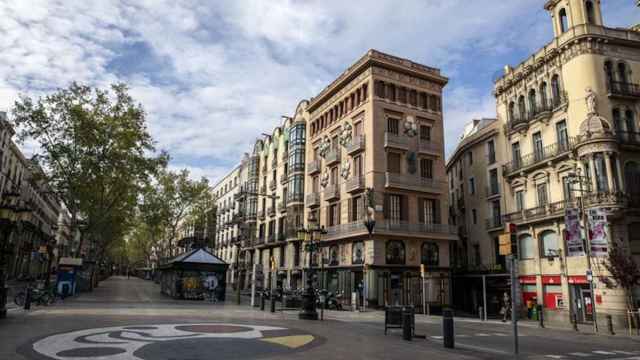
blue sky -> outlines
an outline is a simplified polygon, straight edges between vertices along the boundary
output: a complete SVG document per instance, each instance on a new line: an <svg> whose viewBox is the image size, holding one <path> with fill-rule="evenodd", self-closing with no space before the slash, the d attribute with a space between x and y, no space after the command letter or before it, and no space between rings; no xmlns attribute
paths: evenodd
<svg viewBox="0 0 640 360"><path fill-rule="evenodd" d="M214 181L235 165L260 133L269 132L280 123L280 115L291 115L300 100L316 94L369 49L373 48L439 68L451 79L444 97L446 149L452 150L465 123L474 118L495 116L494 100L491 94L493 77L506 64L516 64L552 38L551 23L541 0L354 0L350 1L264 0L100 0L23 0L0 2L0 49L0 109L7 111L20 93L36 96L76 81L98 86L120 81L128 83L134 96L147 109L149 127L160 148L168 150L173 156L172 167L188 167L195 176L206 176ZM633 0L602 0L606 25L626 27L640 22L640 11Z"/></svg>

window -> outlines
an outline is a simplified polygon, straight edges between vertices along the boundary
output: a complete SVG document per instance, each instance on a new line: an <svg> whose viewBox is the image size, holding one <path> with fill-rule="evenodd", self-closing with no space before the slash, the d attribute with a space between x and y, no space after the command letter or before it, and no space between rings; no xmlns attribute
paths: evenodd
<svg viewBox="0 0 640 360"><path fill-rule="evenodd" d="M475 190L475 180L474 178L470 178L469 181L469 191L470 195L474 195L476 191Z"/></svg>
<svg viewBox="0 0 640 360"><path fill-rule="evenodd" d="M339 265L339 248L337 245L333 245L329 247L329 266L335 266Z"/></svg>
<svg viewBox="0 0 640 360"><path fill-rule="evenodd" d="M468 151L466 156L467 158L468 165L473 165L473 153L470 151Z"/></svg>
<svg viewBox="0 0 640 360"><path fill-rule="evenodd" d="M540 238L543 250L543 256L558 256L558 239L556 233L553 231L549 230L541 233Z"/></svg>
<svg viewBox="0 0 640 360"><path fill-rule="evenodd" d="M510 102L508 106L508 116L510 121L514 121L516 119L515 116L515 104L514 102Z"/></svg>
<svg viewBox="0 0 640 360"><path fill-rule="evenodd" d="M538 205L539 207L544 206L548 204L547 185L546 183L541 183L543 184L539 184L536 186Z"/></svg>
<svg viewBox="0 0 640 360"><path fill-rule="evenodd" d="M572 188L571 178L567 176L566 176L562 178L563 186L563 196L565 201L569 201L573 199L573 195Z"/></svg>
<svg viewBox="0 0 640 360"><path fill-rule="evenodd" d="M477 224L477 214L476 209L472 209L472 218L473 224Z"/></svg>
<svg viewBox="0 0 640 360"><path fill-rule="evenodd" d="M628 82L627 79L627 75L626 64L622 62L618 63L618 78L619 82L625 84Z"/></svg>
<svg viewBox="0 0 640 360"><path fill-rule="evenodd" d="M520 236L518 242L520 259L533 259L535 256L535 251L533 239L531 235L527 234Z"/></svg>
<svg viewBox="0 0 640 360"><path fill-rule="evenodd" d="M594 156L594 160L596 177L596 181L597 191L605 191L609 190L608 188L607 175L604 157L602 153L596 153Z"/></svg>
<svg viewBox="0 0 640 360"><path fill-rule="evenodd" d="M547 107L547 84L546 82L542 82L540 85L539 89L540 99L540 103L543 108L543 109Z"/></svg>
<svg viewBox="0 0 640 360"><path fill-rule="evenodd" d="M494 164L496 161L495 144L493 140L489 140L487 143L487 158L488 164Z"/></svg>
<svg viewBox="0 0 640 360"><path fill-rule="evenodd" d="M612 116L614 128L617 133L625 132L624 131L623 124L622 122L621 113L619 109L613 109L612 112Z"/></svg>
<svg viewBox="0 0 640 360"><path fill-rule="evenodd" d="M431 127L426 125L420 125L420 140L427 141L431 141Z"/></svg>
<svg viewBox="0 0 640 360"><path fill-rule="evenodd" d="M516 211L520 211L524 210L525 206L524 197L524 191L520 190L521 191L516 191L514 196L515 198L516 207Z"/></svg>
<svg viewBox="0 0 640 360"><path fill-rule="evenodd" d="M629 110L625 111L625 119L626 131L630 134L628 135L633 136L636 134L634 134L637 130L636 128L634 115L633 111Z"/></svg>
<svg viewBox="0 0 640 360"><path fill-rule="evenodd" d="M300 242L294 242L294 267L296 267L300 266L301 251L301 247Z"/></svg>
<svg viewBox="0 0 640 360"><path fill-rule="evenodd" d="M395 118L388 118L387 121L387 132L397 135L399 134L399 119Z"/></svg>
<svg viewBox="0 0 640 360"><path fill-rule="evenodd" d="M392 101L396 101L396 88L394 84L387 84L387 90L386 94L387 98L388 99Z"/></svg>
<svg viewBox="0 0 640 360"><path fill-rule="evenodd" d="M560 104L561 89L560 88L559 77L557 74L552 77L551 83L552 91L552 96L554 104L554 106L556 106Z"/></svg>
<svg viewBox="0 0 640 360"><path fill-rule="evenodd" d="M406 200L402 195L390 194L385 194L385 204L384 208L385 214L385 218L389 219L392 222L398 222L404 219L406 215L406 211L404 208Z"/></svg>
<svg viewBox="0 0 640 360"><path fill-rule="evenodd" d="M560 32L563 33L567 31L568 29L568 19L566 11L563 7L559 12L559 18Z"/></svg>
<svg viewBox="0 0 640 360"><path fill-rule="evenodd" d="M431 159L421 159L420 162L420 173L422 178L426 178L430 179L433 178L433 160Z"/></svg>
<svg viewBox="0 0 640 360"><path fill-rule="evenodd" d="M329 206L328 211L328 226L334 226L339 224L340 223L339 216L340 216L339 211L339 203L334 203Z"/></svg>
<svg viewBox="0 0 640 360"><path fill-rule="evenodd" d="M614 78L613 67L611 61L605 61L604 65L605 73L607 84L608 86L612 86L614 82Z"/></svg>
<svg viewBox="0 0 640 360"><path fill-rule="evenodd" d="M530 89L528 94L529 106L530 111L535 114L537 111L536 93L535 89Z"/></svg>
<svg viewBox="0 0 640 360"><path fill-rule="evenodd" d="M363 264L364 262L364 243L362 242L354 242L352 245L352 264Z"/></svg>
<svg viewBox="0 0 640 360"><path fill-rule="evenodd" d="M489 187L490 195L494 195L499 193L498 175L497 170L498 169L491 169L489 173Z"/></svg>
<svg viewBox="0 0 640 360"><path fill-rule="evenodd" d="M526 119L526 113L525 100L524 96L521 95L518 99L518 111L519 119L522 120Z"/></svg>
<svg viewBox="0 0 640 360"><path fill-rule="evenodd" d="M403 103L407 103L407 89L403 87L399 87L398 90L398 102Z"/></svg>
<svg viewBox="0 0 640 360"><path fill-rule="evenodd" d="M569 142L567 129L566 122L567 121L563 120L557 123L556 124L556 131L557 141L560 151L564 151L569 149Z"/></svg>
<svg viewBox="0 0 640 360"><path fill-rule="evenodd" d="M495 200L491 202L492 219L492 223L494 226L498 226L502 224L500 202L499 200Z"/></svg>
<svg viewBox="0 0 640 360"><path fill-rule="evenodd" d="M386 248L386 264L397 264L401 265L405 264L405 247L403 242L397 240L387 241Z"/></svg>
<svg viewBox="0 0 640 360"><path fill-rule="evenodd" d="M286 261L286 250L285 246L281 246L280 248L279 265L281 267L285 267Z"/></svg>
<svg viewBox="0 0 640 360"><path fill-rule="evenodd" d="M364 216L364 200L363 196L356 196L358 197L353 197L351 200L351 204L350 221L357 221L361 220Z"/></svg>
<svg viewBox="0 0 640 360"><path fill-rule="evenodd" d="M586 20L588 24L594 24L595 22L595 14L594 7L592 1L588 0L585 3L586 16Z"/></svg>
<svg viewBox="0 0 640 360"><path fill-rule="evenodd" d="M532 137L534 153L534 157L536 161L542 160L544 157L544 149L541 134L540 132L535 132Z"/></svg>
<svg viewBox="0 0 640 360"><path fill-rule="evenodd" d="M363 171L362 156L359 155L353 158L354 171L353 175L357 177L361 177L363 175Z"/></svg>
<svg viewBox="0 0 640 360"><path fill-rule="evenodd" d="M418 198L418 217L419 223L426 224L434 224L439 223L438 215L437 210L438 212L438 201L433 199Z"/></svg>
<svg viewBox="0 0 640 360"><path fill-rule="evenodd" d="M389 152L387 154L387 171L391 173L394 173L399 174L401 171L400 166L401 168L401 156L399 153Z"/></svg>
<svg viewBox="0 0 640 360"><path fill-rule="evenodd" d="M338 166L333 166L335 167L331 168L331 185L338 186Z"/></svg>
<svg viewBox="0 0 640 360"><path fill-rule="evenodd" d="M425 242L422 244L421 259L421 263L428 267L439 267L439 248L437 243L431 242Z"/></svg>

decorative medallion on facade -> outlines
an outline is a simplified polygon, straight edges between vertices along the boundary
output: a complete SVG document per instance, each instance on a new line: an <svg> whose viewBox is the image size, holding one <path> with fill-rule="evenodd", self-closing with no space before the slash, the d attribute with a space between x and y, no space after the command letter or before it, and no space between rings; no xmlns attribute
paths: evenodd
<svg viewBox="0 0 640 360"><path fill-rule="evenodd" d="M327 186L328 185L330 176L328 171L326 168L321 177L320 184L323 188Z"/></svg>
<svg viewBox="0 0 640 360"><path fill-rule="evenodd" d="M406 120L404 122L404 134L410 137L413 137L417 135L417 125L415 119L411 116L407 116Z"/></svg>
<svg viewBox="0 0 640 360"><path fill-rule="evenodd" d="M331 147L331 141L328 136L325 136L322 140L319 146L319 154L323 159L327 155Z"/></svg>
<svg viewBox="0 0 640 360"><path fill-rule="evenodd" d="M343 126L341 128L339 141L342 146L344 147L348 146L351 142L352 138L352 126L349 122L345 122Z"/></svg>
<svg viewBox="0 0 640 360"><path fill-rule="evenodd" d="M342 163L341 170L341 174L342 178L346 179L349 178L350 173L350 169L351 165L350 166L350 161L347 160Z"/></svg>

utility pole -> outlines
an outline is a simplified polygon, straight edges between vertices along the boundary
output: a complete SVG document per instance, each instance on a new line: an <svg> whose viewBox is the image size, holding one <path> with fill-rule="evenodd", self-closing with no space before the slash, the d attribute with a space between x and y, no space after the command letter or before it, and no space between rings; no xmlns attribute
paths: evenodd
<svg viewBox="0 0 640 360"><path fill-rule="evenodd" d="M499 254L502 255L508 256L510 261L511 302L511 313L513 329L513 350L516 356L519 352L518 330L517 323L518 318L516 305L517 303L517 279L516 275L517 257L517 238L516 240L517 229L516 225L512 223L507 223L505 226L505 233L501 234L499 238ZM504 312L508 313L509 309L506 307L510 304L505 304Z"/></svg>

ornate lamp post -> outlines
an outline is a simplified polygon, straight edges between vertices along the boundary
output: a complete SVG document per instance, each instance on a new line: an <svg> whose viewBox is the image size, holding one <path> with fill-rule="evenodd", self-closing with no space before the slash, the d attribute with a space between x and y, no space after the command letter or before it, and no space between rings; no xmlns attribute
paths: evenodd
<svg viewBox="0 0 640 360"><path fill-rule="evenodd" d="M310 212L308 219L309 224L317 224L314 227L311 225L306 229L302 228L297 231L298 238L305 242L305 251L309 252L309 269L307 272L307 287L303 295L302 310L299 314L299 319L310 320L318 320L318 314L316 310L316 299L315 290L313 286L314 269L313 268L313 252L318 250L321 235L326 233L323 227L318 227L314 212Z"/></svg>
<svg viewBox="0 0 640 360"><path fill-rule="evenodd" d="M13 252L13 244L11 241L11 233L15 226L16 214L15 207L12 203L11 199L17 198L19 194L15 192L5 192L3 201L0 204L0 236L3 236L0 240L0 318L5 318L7 314L6 306L8 289L6 284L9 260Z"/></svg>
<svg viewBox="0 0 640 360"><path fill-rule="evenodd" d="M366 218L363 223L367 230L369 235L369 240L372 240L372 235L376 224L375 217L375 207L374 188L366 188L367 210ZM367 274L368 266L366 263L366 246L364 246L363 263L363 295L362 310L366 312L366 302L368 297Z"/></svg>

